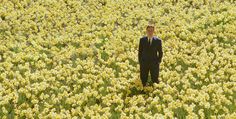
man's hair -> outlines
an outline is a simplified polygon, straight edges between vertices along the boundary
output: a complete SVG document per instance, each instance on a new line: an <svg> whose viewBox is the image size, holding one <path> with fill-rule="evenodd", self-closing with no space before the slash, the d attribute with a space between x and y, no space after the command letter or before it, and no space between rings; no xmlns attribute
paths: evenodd
<svg viewBox="0 0 236 119"><path fill-rule="evenodd" d="M147 26L146 29L151 28L151 27L154 28L154 26Z"/></svg>
<svg viewBox="0 0 236 119"><path fill-rule="evenodd" d="M150 27L154 28L155 25L153 21L149 21L147 26L146 29L148 29Z"/></svg>

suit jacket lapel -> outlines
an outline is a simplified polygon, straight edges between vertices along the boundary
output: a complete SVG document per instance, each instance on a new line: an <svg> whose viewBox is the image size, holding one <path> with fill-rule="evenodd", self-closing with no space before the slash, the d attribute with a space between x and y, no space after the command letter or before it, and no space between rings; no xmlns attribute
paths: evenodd
<svg viewBox="0 0 236 119"><path fill-rule="evenodd" d="M148 37L146 37L146 43L149 47L148 38Z"/></svg>
<svg viewBox="0 0 236 119"><path fill-rule="evenodd" d="M148 47L152 47L155 42L156 38L155 40L155 37L152 37L152 41L150 46L148 43L148 37L146 37L146 42L148 46Z"/></svg>

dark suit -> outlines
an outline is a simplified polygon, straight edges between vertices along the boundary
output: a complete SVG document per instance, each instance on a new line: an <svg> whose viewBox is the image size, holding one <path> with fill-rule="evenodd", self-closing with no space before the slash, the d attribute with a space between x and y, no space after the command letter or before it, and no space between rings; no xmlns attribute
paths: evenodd
<svg viewBox="0 0 236 119"><path fill-rule="evenodd" d="M148 38L149 37L145 36L141 38L140 37L139 46L138 59L140 66L140 75L142 82L143 86L145 86L148 78L149 70L151 74L151 78L153 82L159 83L158 76L159 78L159 70L160 64L162 60L163 55L162 46L162 40L154 36L152 40L151 47L148 43Z"/></svg>

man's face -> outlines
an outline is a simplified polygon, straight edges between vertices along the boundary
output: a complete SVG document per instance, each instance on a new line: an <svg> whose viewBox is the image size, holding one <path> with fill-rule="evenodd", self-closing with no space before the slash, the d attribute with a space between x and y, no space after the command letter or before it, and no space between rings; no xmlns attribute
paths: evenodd
<svg viewBox="0 0 236 119"><path fill-rule="evenodd" d="M154 31L154 27L148 27L146 30L148 36L153 36Z"/></svg>

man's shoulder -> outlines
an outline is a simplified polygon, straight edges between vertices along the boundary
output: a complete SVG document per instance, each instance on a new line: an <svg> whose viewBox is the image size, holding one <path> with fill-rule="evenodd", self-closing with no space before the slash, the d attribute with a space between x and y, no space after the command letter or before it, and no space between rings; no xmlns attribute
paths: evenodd
<svg viewBox="0 0 236 119"><path fill-rule="evenodd" d="M141 39L146 39L147 37L148 36L143 36L139 39L143 40Z"/></svg>
<svg viewBox="0 0 236 119"><path fill-rule="evenodd" d="M147 36L143 36L140 38L140 42L144 42L147 38Z"/></svg>
<svg viewBox="0 0 236 119"><path fill-rule="evenodd" d="M162 41L162 39L157 36L154 36L154 40Z"/></svg>
<svg viewBox="0 0 236 119"><path fill-rule="evenodd" d="M153 36L153 39L161 42L163 40L157 36ZM147 36L143 36L139 39L142 40L147 39Z"/></svg>

